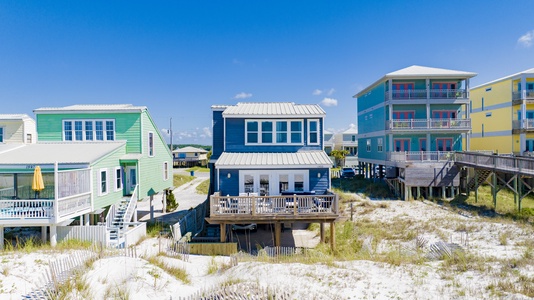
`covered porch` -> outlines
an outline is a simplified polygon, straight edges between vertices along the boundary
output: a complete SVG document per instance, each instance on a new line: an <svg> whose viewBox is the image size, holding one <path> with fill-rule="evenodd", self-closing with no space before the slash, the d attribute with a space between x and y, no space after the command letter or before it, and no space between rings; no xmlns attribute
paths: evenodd
<svg viewBox="0 0 534 300"><path fill-rule="evenodd" d="M0 247L3 247L4 237L4 227L44 226L50 226L50 241L53 246L56 242L56 225L62 222L75 217L90 213L92 209L91 169L87 167L71 166L76 168L70 170L68 165L60 168L57 163L52 165L42 165L42 173L44 188L40 191L32 190L32 181L36 165L12 166L10 171L6 170L5 165L0 171ZM42 229L46 234L46 228Z"/></svg>

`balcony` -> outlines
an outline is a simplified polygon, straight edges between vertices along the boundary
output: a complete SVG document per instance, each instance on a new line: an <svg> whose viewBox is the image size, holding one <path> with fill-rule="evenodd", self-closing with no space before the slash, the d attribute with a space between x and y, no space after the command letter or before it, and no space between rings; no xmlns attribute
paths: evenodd
<svg viewBox="0 0 534 300"><path fill-rule="evenodd" d="M55 181L52 186L47 186L44 191L36 194L31 190L31 186L21 185L9 187L4 186L0 191L0 221L5 225L15 226L56 224L72 217L91 211L91 200L92 192L90 181L90 169L80 169L78 170L56 171Z"/></svg>
<svg viewBox="0 0 534 300"><path fill-rule="evenodd" d="M520 91L513 91L512 94L512 99L513 101L520 100L534 100L534 90L524 90Z"/></svg>
<svg viewBox="0 0 534 300"><path fill-rule="evenodd" d="M210 197L210 220L218 222L241 223L253 222L260 223L267 223L275 221L294 221L335 220L338 216L338 198L336 194L331 193L324 195L294 195L272 196L220 196L218 192Z"/></svg>
<svg viewBox="0 0 534 300"><path fill-rule="evenodd" d="M437 131L467 131L471 129L471 119L411 119L407 120L403 119L395 119L393 120L386 121L386 130L390 130L394 132L407 132L430 131L428 130Z"/></svg>
<svg viewBox="0 0 534 300"><path fill-rule="evenodd" d="M388 92L386 90L385 96L385 100L415 100L438 99L467 99L467 94L466 90L462 89L432 89L428 90L428 94L426 89L412 90L396 90L392 91L391 98Z"/></svg>
<svg viewBox="0 0 534 300"><path fill-rule="evenodd" d="M454 152L450 151L406 151L404 152L388 152L388 160L396 162L445 162L450 160L453 158Z"/></svg>
<svg viewBox="0 0 534 300"><path fill-rule="evenodd" d="M523 120L513 120L512 123L512 129L514 132L515 133L519 132L534 131L534 119L525 119Z"/></svg>

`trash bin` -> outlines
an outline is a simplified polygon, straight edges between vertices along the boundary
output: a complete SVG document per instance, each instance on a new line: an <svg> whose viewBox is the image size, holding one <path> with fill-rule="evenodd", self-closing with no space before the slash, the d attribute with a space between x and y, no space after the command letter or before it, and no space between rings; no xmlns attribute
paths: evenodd
<svg viewBox="0 0 534 300"><path fill-rule="evenodd" d="M190 171L190 175L193 176L194 176L194 171L192 171L194 170Z"/></svg>

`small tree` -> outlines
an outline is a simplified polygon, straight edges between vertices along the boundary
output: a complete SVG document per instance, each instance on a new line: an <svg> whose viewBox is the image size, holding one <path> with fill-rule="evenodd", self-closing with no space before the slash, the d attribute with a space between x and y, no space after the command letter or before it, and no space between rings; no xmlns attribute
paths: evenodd
<svg viewBox="0 0 534 300"><path fill-rule="evenodd" d="M172 191L173 190L166 190L166 212L171 212L177 209L179 204L177 203L174 195Z"/></svg>
<svg viewBox="0 0 534 300"><path fill-rule="evenodd" d="M348 150L334 150L332 151L331 152L331 156L333 156L335 158L336 166L340 166L338 165L344 166L345 160L346 155L350 154Z"/></svg>

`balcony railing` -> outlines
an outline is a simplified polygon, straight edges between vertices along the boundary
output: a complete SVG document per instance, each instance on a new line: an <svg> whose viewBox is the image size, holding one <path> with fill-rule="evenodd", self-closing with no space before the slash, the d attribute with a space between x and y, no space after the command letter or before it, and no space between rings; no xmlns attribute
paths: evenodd
<svg viewBox="0 0 534 300"><path fill-rule="evenodd" d="M534 90L523 90L521 91L513 91L512 94L512 100L523 100L521 99L530 100L534 100Z"/></svg>
<svg viewBox="0 0 534 300"><path fill-rule="evenodd" d="M406 131L429 130L471 130L471 119L407 119L409 120L401 119L394 119L386 122L386 129L396 131Z"/></svg>
<svg viewBox="0 0 534 300"><path fill-rule="evenodd" d="M435 99L463 99L467 98L467 94L466 90L462 89L430 89L427 96L427 89L415 89L413 90L396 90L392 91L391 99L388 92L385 93L386 100L409 100L414 99L414 100Z"/></svg>
<svg viewBox="0 0 534 300"><path fill-rule="evenodd" d="M338 202L337 195L333 194L323 195L298 195L276 196L220 196L216 193L210 197L210 217L234 216L237 217L241 216L248 217L284 216L329 215L338 213Z"/></svg>
<svg viewBox="0 0 534 300"><path fill-rule="evenodd" d="M521 130L519 129L530 130L534 130L534 119L525 119L523 120L513 120L512 123L512 129Z"/></svg>
<svg viewBox="0 0 534 300"><path fill-rule="evenodd" d="M92 191L90 181L90 169L80 169L76 170L57 171L57 180L52 187L48 186L45 190L57 191L57 196L54 196L55 193L40 193L36 195L25 193L14 194L15 188L8 188L2 189L2 200L0 200L0 220L20 221L18 223L23 223L27 221L35 221L53 223L57 223L70 217L79 215L82 212L88 212L91 208L91 197ZM29 196L38 198L36 199L25 199L20 197L27 197ZM16 188L21 191L21 186ZM43 199L42 197L48 197Z"/></svg>
<svg viewBox="0 0 534 300"><path fill-rule="evenodd" d="M388 152L388 160L398 162L428 162L449 161L453 156L454 152L448 151L407 151L403 152Z"/></svg>

